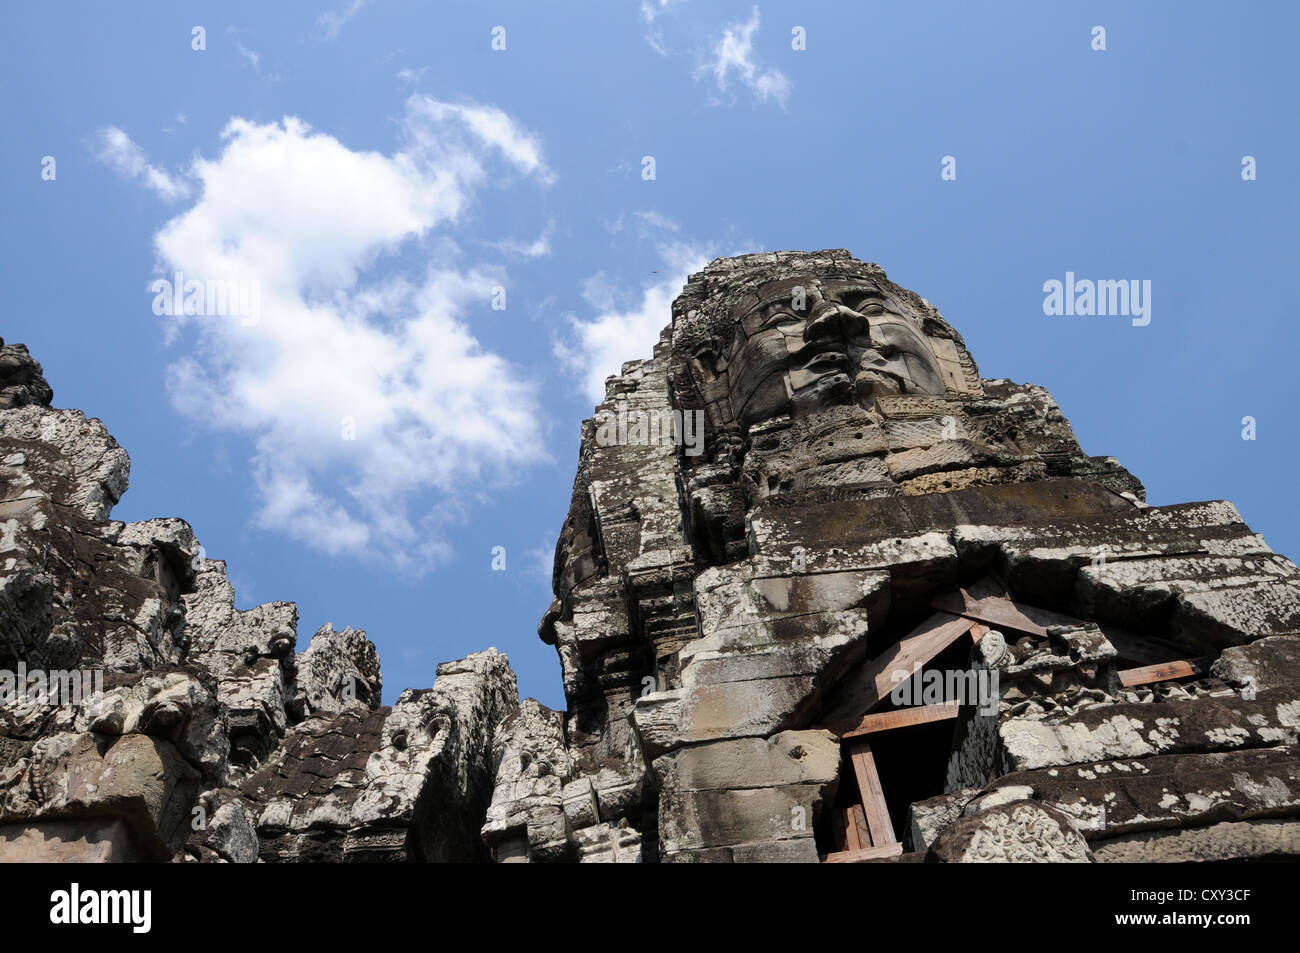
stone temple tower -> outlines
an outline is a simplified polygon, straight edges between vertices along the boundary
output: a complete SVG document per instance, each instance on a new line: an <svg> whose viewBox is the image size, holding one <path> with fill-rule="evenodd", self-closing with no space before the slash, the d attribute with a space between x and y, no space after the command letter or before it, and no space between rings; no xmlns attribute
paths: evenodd
<svg viewBox="0 0 1300 953"><path fill-rule="evenodd" d="M982 378L960 335L930 303L844 250L756 254L715 261L687 282L651 359L626 363L584 430L578 470L554 565L554 601L539 628L562 665L567 713L527 701L495 739L496 786L482 835L497 860L742 861L1252 859L1300 855L1300 571L1250 530L1228 501L1148 507L1141 483L1112 458L1085 455L1052 395L1040 387Z"/></svg>
<svg viewBox="0 0 1300 953"><path fill-rule="evenodd" d="M1148 507L1141 483L1112 458L1086 456L1052 397L1040 387L982 378L961 337L929 303L843 250L720 258L689 280L650 359L627 363L584 428L577 477L554 560L554 600L538 631L557 650L567 700L564 712L520 699L507 657L491 648L439 666L434 683L383 705L379 652L363 630L324 624L300 650L297 606L285 601L238 609L224 561L207 558L191 526L176 517L122 523L110 515L128 485L129 458L98 419L52 405L53 391L23 344L0 346L0 861L370 862L391 861L783 862L1245 860L1300 859L1300 571L1248 528L1227 501Z"/></svg>

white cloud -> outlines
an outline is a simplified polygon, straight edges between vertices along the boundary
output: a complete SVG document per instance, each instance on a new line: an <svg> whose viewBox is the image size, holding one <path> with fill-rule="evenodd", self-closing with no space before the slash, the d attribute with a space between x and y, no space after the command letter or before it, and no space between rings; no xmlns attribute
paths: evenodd
<svg viewBox="0 0 1300 953"><path fill-rule="evenodd" d="M427 66L418 68L404 67L396 73L396 77L401 85L407 86L411 86L415 85L420 81L427 70Z"/></svg>
<svg viewBox="0 0 1300 953"><path fill-rule="evenodd" d="M108 165L124 177L139 181L162 198L170 202L188 196L191 190L189 184L184 179L176 177L148 162L142 149L122 130L113 125L99 129L95 136L95 155L98 160Z"/></svg>
<svg viewBox="0 0 1300 953"><path fill-rule="evenodd" d="M652 23L661 14L680 4L684 0L643 0L640 6L640 10L643 20L647 23Z"/></svg>
<svg viewBox="0 0 1300 953"><path fill-rule="evenodd" d="M554 219L550 219L538 237L531 242L525 242L513 239L508 239L486 243L491 247L495 248L510 257L528 259L543 257L551 253L550 238L554 233L556 224Z"/></svg>
<svg viewBox="0 0 1300 953"><path fill-rule="evenodd" d="M341 30L360 10L364 4L366 0L350 0L347 4L337 10L324 12L318 17L316 25L326 39L333 40L338 36Z"/></svg>
<svg viewBox="0 0 1300 953"><path fill-rule="evenodd" d="M239 38L238 33L233 26L226 31L232 37L236 50L240 56L248 62L256 73L260 73L260 57L257 52L245 46Z"/></svg>
<svg viewBox="0 0 1300 953"><path fill-rule="evenodd" d="M635 215L643 224L645 230L657 229L664 231L677 232L680 226L671 219L655 211L635 211Z"/></svg>
<svg viewBox="0 0 1300 953"><path fill-rule="evenodd" d="M425 138L425 147L441 155L446 152L441 144L428 137L427 129L436 129L442 134L461 123L472 132L481 145L501 150L509 160L524 172L547 184L554 180L554 175L542 160L540 141L517 124L505 113L498 108L485 106L467 106L444 103L430 98L413 96L408 101L408 107L422 123L414 124L414 134Z"/></svg>
<svg viewBox="0 0 1300 953"><path fill-rule="evenodd" d="M640 6L641 17L648 26L652 26L658 17L670 11L672 7L679 5L684 0L643 0ZM671 54L665 43L662 31L651 29L646 32L646 39L650 46L661 56L667 57Z"/></svg>
<svg viewBox="0 0 1300 953"><path fill-rule="evenodd" d="M759 102L774 100L784 108L792 85L785 75L775 68L762 69L754 59L753 39L760 25L759 9L755 5L748 22L728 24L724 29L722 36L712 50L710 59L700 64L696 75L712 74L717 90L722 93L727 91L729 80L733 73L754 95Z"/></svg>
<svg viewBox="0 0 1300 953"><path fill-rule="evenodd" d="M556 536L548 534L538 546L528 548L525 553L526 562L525 567L526 573L549 586L552 579L556 544Z"/></svg>
<svg viewBox="0 0 1300 953"><path fill-rule="evenodd" d="M174 316L162 320L192 332L192 349L168 370L169 390L177 410L215 427L253 436L252 476L260 495L256 523L332 553L384 558L402 570L420 571L447 555L444 525L463 516L475 494L546 457L535 387L502 357L481 347L465 322L470 310L486 308L494 285L506 283L499 268L460 265L458 247L444 232L461 218L495 163L541 181L549 176L538 142L497 109L408 99L401 148L390 155L355 150L293 118L265 125L234 118L224 130L222 154L193 163L203 193L190 209L165 224L154 238L161 273L203 280L255 280L260 283L260 317L255 322L239 316ZM434 263L415 273L402 264L415 258Z"/></svg>
<svg viewBox="0 0 1300 953"><path fill-rule="evenodd" d="M603 273L594 274L584 284L583 297L599 314L588 321L570 317L571 341L556 341L553 352L580 381L583 394L596 404L605 398L605 378L620 372L623 363L633 359L649 358L662 330L671 322L671 302L681 291L690 274L699 270L716 255L711 245L703 247L687 243L675 243L658 249L663 261L660 277L640 288L629 305L619 304L627 296Z"/></svg>

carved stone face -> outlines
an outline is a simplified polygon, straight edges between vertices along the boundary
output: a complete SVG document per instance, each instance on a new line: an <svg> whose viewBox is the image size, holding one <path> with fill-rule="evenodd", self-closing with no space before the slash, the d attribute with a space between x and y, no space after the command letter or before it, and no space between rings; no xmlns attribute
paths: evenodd
<svg viewBox="0 0 1300 953"><path fill-rule="evenodd" d="M941 394L945 388L939 360L922 332L920 320L906 304L868 280L815 278L771 281L759 288L756 296L739 316L727 363L731 397L735 417L743 428L786 412L800 417L835 404L869 405L877 396L908 393Z"/></svg>

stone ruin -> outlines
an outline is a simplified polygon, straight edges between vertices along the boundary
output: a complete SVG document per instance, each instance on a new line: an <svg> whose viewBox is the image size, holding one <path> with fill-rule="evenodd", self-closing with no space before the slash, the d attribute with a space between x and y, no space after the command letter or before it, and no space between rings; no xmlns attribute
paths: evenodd
<svg viewBox="0 0 1300 953"><path fill-rule="evenodd" d="M65 704L69 685L51 686L52 699L6 698L0 709L0 860L769 862L1156 861L1297 859L1300 847L1300 571L1250 530L1227 501L1149 507L1141 483L1112 458L1086 456L1050 394L1040 387L982 378L961 337L931 304L843 250L720 258L689 280L650 359L626 363L584 429L577 476L554 562L554 600L538 629L560 658L567 710L520 699L507 658L491 649L439 667L434 685L382 706L378 653L362 631L324 627L297 653L297 608L287 602L238 611L222 562L206 559L183 520L111 521L110 510L127 486L128 458L97 419L50 407L52 391L22 344L0 348L0 671L103 669L103 694L91 704ZM703 445L687 448L670 427L645 440L646 421L702 420Z"/></svg>

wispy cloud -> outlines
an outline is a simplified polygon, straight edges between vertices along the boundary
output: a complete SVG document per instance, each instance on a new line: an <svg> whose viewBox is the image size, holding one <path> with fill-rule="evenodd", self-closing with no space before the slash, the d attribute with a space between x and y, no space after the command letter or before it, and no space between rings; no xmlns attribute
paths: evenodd
<svg viewBox="0 0 1300 953"><path fill-rule="evenodd" d="M529 548L525 552L526 563L525 571L528 576L543 582L548 586L552 580L556 545L556 537L552 534L548 534L538 546Z"/></svg>
<svg viewBox="0 0 1300 953"><path fill-rule="evenodd" d="M661 332L671 321L671 302L681 291L689 275L699 270L717 254L713 246L675 241L658 248L660 260L659 277L630 292L602 272L590 276L584 284L583 297L597 314L590 319L569 318L569 340L556 340L553 350L558 359L579 380L583 394L595 404L605 398L605 377L618 373L627 360L650 357Z"/></svg>
<svg viewBox="0 0 1300 953"><path fill-rule="evenodd" d="M680 5L685 0L643 0L640 6L641 16L646 23L653 23L660 15L669 11L672 7Z"/></svg>
<svg viewBox="0 0 1300 953"><path fill-rule="evenodd" d="M764 68L756 61L753 48L753 40L760 26L760 12L755 5L748 20L727 25L706 59L699 64L695 76L712 76L718 95L713 102L722 103L721 94L727 94L732 77L750 90L758 102L775 101L784 109L792 85L782 72L774 68Z"/></svg>
<svg viewBox="0 0 1300 953"><path fill-rule="evenodd" d="M235 49L242 59L248 62L255 72L261 74L261 60L259 54L255 51L245 46L239 37L238 32L234 27L229 27L227 32L231 37L235 45Z"/></svg>
<svg viewBox="0 0 1300 953"><path fill-rule="evenodd" d="M140 182L164 200L172 201L189 196L191 190L189 183L148 162L144 152L127 133L115 126L107 126L95 133L94 154L98 160L108 165L125 178L132 179Z"/></svg>
<svg viewBox="0 0 1300 953"><path fill-rule="evenodd" d="M551 252L550 238L554 234L556 225L555 220L551 218L538 236L531 242L527 242L511 239L489 242L487 244L510 257L524 259L530 259L544 257Z"/></svg>
<svg viewBox="0 0 1300 953"><path fill-rule="evenodd" d="M321 14L316 21L316 26L325 39L331 40L336 39L342 29L360 10L367 0L350 0L345 5L333 11L328 11Z"/></svg>
<svg viewBox="0 0 1300 953"><path fill-rule="evenodd" d="M635 217L640 221L643 227L643 235L649 230L656 230L674 232L679 231L679 226L676 222L659 212L643 210L634 212Z"/></svg>
<svg viewBox="0 0 1300 953"><path fill-rule="evenodd" d="M409 87L413 86L419 82L427 70L427 67L412 68L408 67L400 70L396 73L396 77L401 85Z"/></svg>
<svg viewBox="0 0 1300 953"><path fill-rule="evenodd" d="M254 280L261 289L258 321L218 316L170 316L163 319L186 350L168 368L168 389L177 410L213 428L246 434L255 440L249 471L259 497L255 524L334 554L368 557L405 571L420 572L448 554L444 531L491 482L510 481L524 466L546 459L536 387L505 359L480 345L466 321L506 279L499 267L464 262L455 235L478 189L516 177L541 183L550 175L538 140L499 110L485 106L448 104L415 95L406 104L400 148L390 154L355 150L293 118L265 125L237 118L225 127L220 155L193 163L201 195L188 210L167 222L154 237L160 273L205 281Z"/></svg>
<svg viewBox="0 0 1300 953"><path fill-rule="evenodd" d="M408 110L425 122L408 125L408 133L420 139L423 147L434 153L445 154L439 141L430 136L430 129L444 130L450 126L462 127L469 130L477 140L480 147L500 150L511 163L527 174L546 184L552 183L556 177L543 160L540 140L522 128L502 110L488 106L469 106L446 103L426 97L413 96L408 101Z"/></svg>
<svg viewBox="0 0 1300 953"><path fill-rule="evenodd" d="M670 55L670 51L665 43L662 31L654 28L655 21L661 16L669 12L672 8L681 4L685 0L642 0L640 7L641 17L647 25L646 39L650 46L660 55L666 57Z"/></svg>

